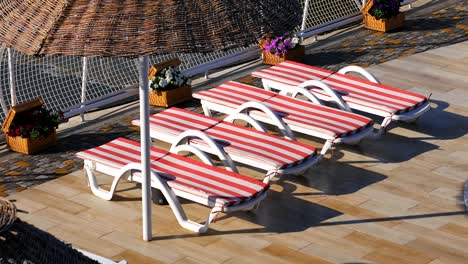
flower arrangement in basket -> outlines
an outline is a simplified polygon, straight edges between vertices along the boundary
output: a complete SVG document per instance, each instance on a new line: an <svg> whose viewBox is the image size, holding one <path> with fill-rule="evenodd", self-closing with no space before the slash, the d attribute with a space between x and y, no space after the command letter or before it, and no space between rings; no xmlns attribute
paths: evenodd
<svg viewBox="0 0 468 264"><path fill-rule="evenodd" d="M401 13L400 10L402 0L369 0L363 10L364 16L364 26L369 29L385 32L398 28L402 26L404 21L404 13Z"/></svg>
<svg viewBox="0 0 468 264"><path fill-rule="evenodd" d="M259 47L262 49L262 55L263 63L266 64L275 65L282 62L286 60L291 60L300 62L304 60L305 49L301 44L301 38L298 37L296 33L287 32L282 35L278 37L273 38L269 37L268 38L264 38Z"/></svg>
<svg viewBox="0 0 468 264"><path fill-rule="evenodd" d="M156 106L162 106L167 107L191 98L191 79L183 75L178 68L181 60L175 59L153 65L150 70L149 77L149 85L151 90L150 95L150 104Z"/></svg>
<svg viewBox="0 0 468 264"><path fill-rule="evenodd" d="M7 135L11 137L19 137L32 139L36 139L41 137L45 137L52 133L57 129L59 124L63 122L64 120L63 112L59 111L55 111L47 110L42 106L35 110L27 112L20 120L14 120L10 126Z"/></svg>
<svg viewBox="0 0 468 264"><path fill-rule="evenodd" d="M59 124L66 121L61 111L52 111L44 108L44 103L42 99L38 98L31 101L19 104L11 108L4 122L2 129L6 135L6 139L8 146L11 150L26 154L30 154L41 150L56 144L56 130Z"/></svg>

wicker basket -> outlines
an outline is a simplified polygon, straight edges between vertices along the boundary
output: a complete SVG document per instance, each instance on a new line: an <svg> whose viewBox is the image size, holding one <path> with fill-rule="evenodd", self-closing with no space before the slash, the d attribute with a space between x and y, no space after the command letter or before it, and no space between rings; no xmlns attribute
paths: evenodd
<svg viewBox="0 0 468 264"><path fill-rule="evenodd" d="M404 22L404 13L400 13L397 15L389 19L377 19L369 13L369 11L373 4L373 1L368 1L363 10L363 14L364 26L365 28L383 32L386 32L394 30L403 26Z"/></svg>
<svg viewBox="0 0 468 264"><path fill-rule="evenodd" d="M19 136L13 137L6 135L6 141L9 149L20 153L27 154L32 154L48 148L52 146L56 145L56 132L55 130L47 136L42 136L34 139L24 138Z"/></svg>
<svg viewBox="0 0 468 264"><path fill-rule="evenodd" d="M149 96L150 105L157 106L168 107L184 101L192 99L192 93L191 86L186 84L177 88L172 90L156 92L157 91L150 91ZM178 66L182 63L178 58L174 58L166 61L161 62L157 64L152 65L149 71L148 77L150 81L156 74L159 69L164 69L171 66Z"/></svg>
<svg viewBox="0 0 468 264"><path fill-rule="evenodd" d="M15 118L22 118L20 116L29 111L32 111L42 106L45 102L40 98L36 98L36 99L16 105L10 109L4 122L2 126L2 130L5 134L5 137L8 148L14 151L19 152L25 154L31 154L43 150L56 144L56 133L55 129L48 135L39 137L34 139L24 138L19 136L13 137L7 134L12 123Z"/></svg>
<svg viewBox="0 0 468 264"><path fill-rule="evenodd" d="M153 91L149 93L149 97L150 105L157 106L168 107L184 101L192 99L192 91L190 85L184 85L172 90L156 92L157 91Z"/></svg>
<svg viewBox="0 0 468 264"><path fill-rule="evenodd" d="M263 64L274 65L276 65L287 60L289 60L299 62L304 62L305 50L304 46L300 45L295 48L290 50L285 54L282 54L282 55L278 57L271 53L264 50L262 50L262 60Z"/></svg>

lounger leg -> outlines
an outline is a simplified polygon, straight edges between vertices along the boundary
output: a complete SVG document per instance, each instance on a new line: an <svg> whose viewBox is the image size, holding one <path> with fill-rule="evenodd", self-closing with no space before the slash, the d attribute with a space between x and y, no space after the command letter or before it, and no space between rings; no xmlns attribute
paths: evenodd
<svg viewBox="0 0 468 264"><path fill-rule="evenodd" d="M260 203L261 202L257 203L252 207L246 210L246 211L250 212L255 213L255 211L260 207Z"/></svg>
<svg viewBox="0 0 468 264"><path fill-rule="evenodd" d="M202 100L202 107L205 115L211 117L212 117L212 115L211 111L208 106L206 106L203 102Z"/></svg>
<svg viewBox="0 0 468 264"><path fill-rule="evenodd" d="M334 144L333 141L329 140L327 140L324 145L320 153L321 156L324 156L330 147Z"/></svg>
<svg viewBox="0 0 468 264"><path fill-rule="evenodd" d="M207 229L208 227L208 225L213 222L218 214L222 209L218 207L213 207L211 211L206 222L205 223Z"/></svg>
<svg viewBox="0 0 468 264"><path fill-rule="evenodd" d="M385 117L380 126L379 130L377 132L373 132L371 136L371 137L375 139L380 137L385 133L388 126L391 122L392 120L392 116L387 116L389 117Z"/></svg>
<svg viewBox="0 0 468 264"><path fill-rule="evenodd" d="M271 91L271 87L269 85L267 80L266 79L262 79L262 83L265 90L270 91Z"/></svg>
<svg viewBox="0 0 468 264"><path fill-rule="evenodd" d="M125 173L123 173L117 177L115 177L112 183L111 187L109 191L107 191L99 187L94 171L95 171L95 163L91 161L87 160L85 160L84 164L84 168L88 177L88 182L93 194L103 199L107 200L111 200L114 192L115 192L116 187L121 178Z"/></svg>
<svg viewBox="0 0 468 264"><path fill-rule="evenodd" d="M202 233L207 231L208 225L210 223L205 223L204 225L194 222L188 219L178 199L173 190L169 188L166 184L162 182L158 175L151 171L152 181L152 187L155 187L160 190L163 196L167 199L168 203L172 210L178 222L182 227L197 233ZM212 212L215 210L213 208Z"/></svg>
<svg viewBox="0 0 468 264"><path fill-rule="evenodd" d="M403 120L403 122L410 123L414 123L419 120L419 118L422 116L417 116L419 117L416 117L412 119L407 120Z"/></svg>

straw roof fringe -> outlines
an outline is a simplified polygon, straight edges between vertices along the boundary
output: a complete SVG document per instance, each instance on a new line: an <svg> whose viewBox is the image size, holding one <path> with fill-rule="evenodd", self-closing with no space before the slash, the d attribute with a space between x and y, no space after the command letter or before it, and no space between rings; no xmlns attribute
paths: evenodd
<svg viewBox="0 0 468 264"><path fill-rule="evenodd" d="M263 33L281 34L293 29L300 23L302 14L301 7L298 0L247 0L237 1L215 0L126 0L105 0L101 1L85 0L28 0L0 0L0 42L21 52L31 55L114 56L134 57L144 55L158 55L170 53L207 52L256 44Z"/></svg>

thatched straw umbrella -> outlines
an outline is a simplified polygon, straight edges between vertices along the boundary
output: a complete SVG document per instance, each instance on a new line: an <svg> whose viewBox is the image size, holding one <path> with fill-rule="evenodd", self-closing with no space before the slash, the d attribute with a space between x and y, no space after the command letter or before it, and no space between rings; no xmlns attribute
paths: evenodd
<svg viewBox="0 0 468 264"><path fill-rule="evenodd" d="M265 33L280 34L293 29L300 23L302 14L298 0L249 0L237 1L215 0L126 0L33 0L29 1L19 0L1 0L0 5L0 43L19 51L31 55L111 56L140 58L140 101L142 173L143 177L142 187L143 213L143 236L146 241L151 239L151 226L150 169L149 154L150 142L148 122L149 116L148 93L148 55L157 55L182 52L207 52L226 49L258 43L259 37Z"/></svg>

